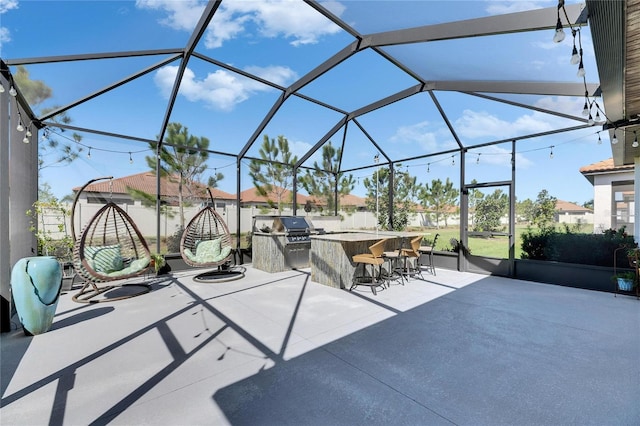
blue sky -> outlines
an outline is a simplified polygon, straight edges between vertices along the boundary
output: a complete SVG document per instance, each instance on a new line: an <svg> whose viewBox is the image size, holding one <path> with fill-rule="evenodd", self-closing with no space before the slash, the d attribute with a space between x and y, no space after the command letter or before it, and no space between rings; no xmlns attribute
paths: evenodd
<svg viewBox="0 0 640 426"><path fill-rule="evenodd" d="M205 3L198 1L1 1L0 12L0 55L7 59L184 47ZM224 1L195 51L283 86L288 86L353 41L352 37L300 1ZM489 46L484 38L388 47L385 51L417 70L425 80L508 80L581 82L569 60L572 45L570 35L560 44L552 43L552 30L505 36L492 36ZM193 57L189 64L170 120L187 126L192 135L209 137L213 151L236 153L243 147L280 94L278 90ZM589 129L518 142L516 192L518 199L533 198L544 188L559 199L581 203L593 198L593 188L577 169L612 156L607 134L602 132L603 143L598 145L597 126ZM173 62L151 73L68 111L76 126L152 139L159 133L178 62ZM363 34L552 6L556 1L352 1L330 1L322 4ZM422 93L360 117L358 121L392 159L415 157L452 148L456 143L428 94ZM464 145L473 145L580 124L574 121L457 92L436 92L437 98ZM372 51L364 50L302 89L301 93L349 112L418 83ZM84 154L70 166L43 169L41 179L49 183L59 197L90 179L102 175L126 176L146 170L147 144L83 133ZM32 79L42 80L53 89L54 97L35 109L69 104L168 57L160 56L60 63L27 66ZM286 136L294 153L302 157L343 115L301 99L289 98L263 132L271 137ZM510 179L510 143L470 151L467 157L466 180L499 181ZM448 154L403 163L421 182L447 178L460 184L459 156ZM356 168L372 163L377 150L354 124L348 125L343 168ZM584 98L500 95L512 101L561 111L580 117ZM203 180L216 171L226 175L219 189L236 193L236 165L233 157L212 154ZM581 31L588 82L599 81L588 27ZM358 184L353 193L364 197L363 178L374 172L370 169L353 172ZM262 134L248 154L255 157L262 141ZM335 145L342 143L342 132L330 138ZM243 176L242 189L251 188L251 181ZM246 175L246 160L241 174ZM69 134L58 135L61 141Z"/></svg>

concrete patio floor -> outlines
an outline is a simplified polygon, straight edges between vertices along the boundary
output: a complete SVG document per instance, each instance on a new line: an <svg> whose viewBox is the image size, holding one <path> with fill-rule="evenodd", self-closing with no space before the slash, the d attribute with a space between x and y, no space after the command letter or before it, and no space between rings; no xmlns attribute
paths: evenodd
<svg viewBox="0 0 640 426"><path fill-rule="evenodd" d="M151 293L122 301L97 304L79 304L71 301L72 291L62 295L51 331L27 338L20 329L0 335L2 392L0 422L4 425L86 425L90 424L153 425L356 425L360 424L409 425L429 424L458 425L640 425L640 302L632 297L446 270L402 286L397 283L373 296L368 288L360 287L352 292L330 288L311 282L308 270L270 274L247 267L245 279L221 283L197 283L192 278L201 271L189 270L154 280Z"/></svg>

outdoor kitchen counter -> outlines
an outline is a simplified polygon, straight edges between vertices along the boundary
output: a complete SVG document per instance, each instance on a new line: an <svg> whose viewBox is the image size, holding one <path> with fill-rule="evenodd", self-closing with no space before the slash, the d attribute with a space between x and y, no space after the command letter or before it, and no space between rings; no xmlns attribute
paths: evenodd
<svg viewBox="0 0 640 426"><path fill-rule="evenodd" d="M387 238L384 250L388 251L397 250L403 241L415 236L422 235L421 233L407 232L353 232L319 235L311 235L310 265L312 281L336 288L350 288L355 270L355 266L352 261L353 255L361 253L369 253L369 246L382 239Z"/></svg>

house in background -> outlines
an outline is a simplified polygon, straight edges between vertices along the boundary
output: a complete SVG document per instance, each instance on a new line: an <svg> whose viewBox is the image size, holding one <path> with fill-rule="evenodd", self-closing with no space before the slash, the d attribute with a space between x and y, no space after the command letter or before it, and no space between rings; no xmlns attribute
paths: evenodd
<svg viewBox="0 0 640 426"><path fill-rule="evenodd" d="M127 189L132 189L153 195L154 200L157 190L157 178L153 172L148 171L128 176L95 182L85 188L78 201L83 204L104 204L110 200L116 203L129 206L142 205L142 201L135 199ZM208 194L205 186L197 182L191 182L183 186L183 199L193 205L197 206L203 203L210 203ZM177 206L179 197L178 176L167 176L161 178L161 200L168 205ZM216 207L235 206L236 202L236 196L214 188L210 188L216 203ZM79 191L80 187L73 188L74 194Z"/></svg>
<svg viewBox="0 0 640 426"><path fill-rule="evenodd" d="M252 207L265 210L277 209L278 193L282 199L282 208L288 210L292 209L293 192L289 190L277 186L273 186L273 190L266 196L260 195L255 187L248 188L240 193L240 207ZM298 208L302 208L310 197L297 193L297 200Z"/></svg>
<svg viewBox="0 0 640 426"><path fill-rule="evenodd" d="M580 171L591 183L594 187L594 233L598 233L611 228L616 229L625 226L628 233L634 233L634 216L635 212L634 201L634 164L614 166L613 158L609 159L581 167Z"/></svg>
<svg viewBox="0 0 640 426"><path fill-rule="evenodd" d="M557 199L555 209L555 221L559 223L574 224L589 224L593 223L593 211L585 207L577 205L577 204Z"/></svg>

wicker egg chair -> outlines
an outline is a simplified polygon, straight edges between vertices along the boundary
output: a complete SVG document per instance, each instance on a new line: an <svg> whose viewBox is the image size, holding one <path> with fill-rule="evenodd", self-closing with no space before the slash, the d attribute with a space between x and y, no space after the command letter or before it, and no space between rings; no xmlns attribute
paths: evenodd
<svg viewBox="0 0 640 426"><path fill-rule="evenodd" d="M91 218L77 238L75 231L75 217L76 205L83 190L90 184L98 180L112 179L112 177L104 177L91 180L84 185L76 195L71 212L71 233L75 242L73 252L73 263L76 273L84 282L79 292L72 297L74 301L84 303L91 303L120 300L146 293L151 290L148 284L138 282L132 283L125 280L145 274L149 266L151 258L148 246L144 238L128 214L121 208L111 201L106 204ZM126 287L137 287L141 289L128 290L112 297L108 295L100 299L93 299L97 296L115 288Z"/></svg>
<svg viewBox="0 0 640 426"><path fill-rule="evenodd" d="M207 188L211 202L196 214L190 221L183 232L180 244L180 251L182 258L187 265L194 267L219 267L229 264L234 255L232 244L231 236L228 228L222 217L215 211L215 203L211 191Z"/></svg>
<svg viewBox="0 0 640 426"><path fill-rule="evenodd" d="M235 251L232 246L232 238L225 221L215 209L215 203L211 191L207 188L209 195L210 203L197 213L188 224L183 232L180 244L181 257L188 266L200 268L217 268L197 275L193 279L198 282L213 282L232 281L244 277L245 268L237 267L235 259Z"/></svg>

